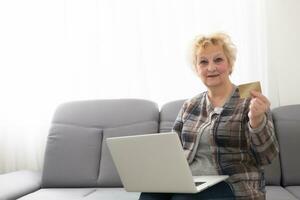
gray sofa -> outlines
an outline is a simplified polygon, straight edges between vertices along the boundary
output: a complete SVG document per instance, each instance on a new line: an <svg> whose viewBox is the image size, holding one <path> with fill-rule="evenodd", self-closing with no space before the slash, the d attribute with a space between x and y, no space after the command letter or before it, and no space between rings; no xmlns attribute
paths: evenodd
<svg viewBox="0 0 300 200"><path fill-rule="evenodd" d="M142 134L149 134L157 132L167 132L171 130L173 123L184 100L174 101L166 104L159 110L157 104L151 101L135 99L120 99L118 100L100 100L71 102L60 105L54 115L47 142L44 161L44 166L42 172L25 171L19 171L0 175L0 199L43 200L63 200L70 199L75 200L79 199L90 200L123 200L138 199L140 193L129 193L122 188L122 184L112 160L105 141L109 137ZM267 195L267 200L293 200L300 199L300 161L297 153L300 149L300 105L292 105L277 108L272 110L275 127L280 146L280 156L270 165L266 167Z"/></svg>

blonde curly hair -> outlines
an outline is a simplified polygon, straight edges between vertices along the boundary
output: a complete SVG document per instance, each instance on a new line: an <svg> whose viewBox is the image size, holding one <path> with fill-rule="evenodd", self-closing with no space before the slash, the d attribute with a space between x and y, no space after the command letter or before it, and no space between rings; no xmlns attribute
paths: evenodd
<svg viewBox="0 0 300 200"><path fill-rule="evenodd" d="M197 57L201 50L207 48L207 46L212 45L218 45L222 46L224 53L228 60L229 64L230 68L231 66L230 75L232 72L233 68L236 58L236 54L237 50L235 45L232 42L230 36L224 33L220 32L218 32L208 35L200 35L195 38L192 44L192 61L193 69L196 73L197 61Z"/></svg>

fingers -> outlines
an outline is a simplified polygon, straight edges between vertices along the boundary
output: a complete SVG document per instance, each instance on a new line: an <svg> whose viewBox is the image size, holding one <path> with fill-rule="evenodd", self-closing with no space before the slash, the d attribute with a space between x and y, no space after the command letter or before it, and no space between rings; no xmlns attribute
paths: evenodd
<svg viewBox="0 0 300 200"><path fill-rule="evenodd" d="M256 107L265 107L268 105L260 99L259 98L255 98L251 100L251 104L254 105L256 105Z"/></svg>
<svg viewBox="0 0 300 200"><path fill-rule="evenodd" d="M256 98L251 99L249 107L249 112L250 110L251 117L255 117L263 115L268 109L269 108L269 104L264 101L260 98L258 97L254 97Z"/></svg>
<svg viewBox="0 0 300 200"><path fill-rule="evenodd" d="M265 114L270 106L270 101L263 95L259 92L255 91L251 91L252 98L250 102L248 116L250 120L250 126L254 128L258 127L262 122Z"/></svg>
<svg viewBox="0 0 300 200"><path fill-rule="evenodd" d="M261 93L254 90L250 91L250 93L254 99L258 99L269 107L271 105L270 101L266 98L268 97L266 97L262 94Z"/></svg>
<svg viewBox="0 0 300 200"><path fill-rule="evenodd" d="M249 107L250 110L256 112L254 113L260 114L266 111L267 110L267 106L264 102L257 98L255 98L251 100Z"/></svg>
<svg viewBox="0 0 300 200"><path fill-rule="evenodd" d="M255 102L251 101L251 102L249 106L249 110L255 113L255 115L259 113L260 110L263 110L262 107Z"/></svg>

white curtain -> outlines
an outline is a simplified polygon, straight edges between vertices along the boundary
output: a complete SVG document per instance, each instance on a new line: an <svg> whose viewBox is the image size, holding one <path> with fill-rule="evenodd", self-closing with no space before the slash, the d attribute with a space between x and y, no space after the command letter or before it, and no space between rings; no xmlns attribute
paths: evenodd
<svg viewBox="0 0 300 200"><path fill-rule="evenodd" d="M22 169L41 170L46 140L53 112L59 104L68 101L91 99L136 98L148 99L157 102L160 107L167 102L175 100L189 98L205 90L201 82L191 71L187 57L188 44L197 34L205 34L217 31L227 32L232 38L238 49L237 61L232 78L233 82L237 84L257 80L262 82L264 93L268 95L268 84L265 36L264 1L258 0L218 0L203 1L196 0L63 0L44 1L38 0L12 0L0 2L0 90L1 94L0 111L0 173Z"/></svg>

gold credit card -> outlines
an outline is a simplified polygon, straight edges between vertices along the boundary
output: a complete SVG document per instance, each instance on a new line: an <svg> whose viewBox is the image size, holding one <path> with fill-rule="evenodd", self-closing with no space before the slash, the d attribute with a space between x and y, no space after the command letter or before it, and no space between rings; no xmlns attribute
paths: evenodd
<svg viewBox="0 0 300 200"><path fill-rule="evenodd" d="M261 93L262 92L261 90L261 86L259 81L255 82L253 82L245 84L242 84L238 86L240 95L240 98L246 98L251 97L250 91L254 90Z"/></svg>

